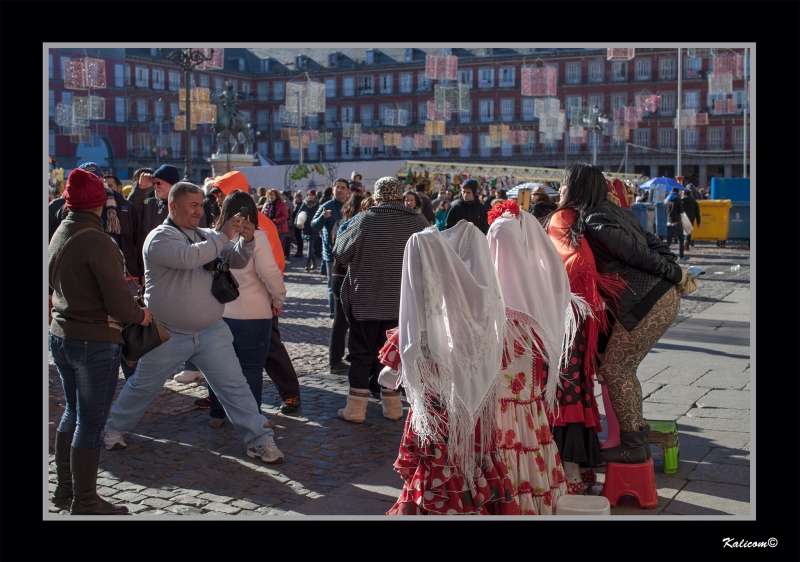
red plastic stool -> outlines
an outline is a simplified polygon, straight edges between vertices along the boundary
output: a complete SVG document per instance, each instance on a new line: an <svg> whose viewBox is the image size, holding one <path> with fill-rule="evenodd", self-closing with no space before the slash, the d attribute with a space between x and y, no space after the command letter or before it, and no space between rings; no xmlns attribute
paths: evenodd
<svg viewBox="0 0 800 562"><path fill-rule="evenodd" d="M635 496L643 509L652 509L658 506L658 497L655 483L653 462L651 457L646 462L638 464L614 463L606 463L605 479L601 495L608 499L611 507L615 507L619 498L623 495L628 494Z"/></svg>

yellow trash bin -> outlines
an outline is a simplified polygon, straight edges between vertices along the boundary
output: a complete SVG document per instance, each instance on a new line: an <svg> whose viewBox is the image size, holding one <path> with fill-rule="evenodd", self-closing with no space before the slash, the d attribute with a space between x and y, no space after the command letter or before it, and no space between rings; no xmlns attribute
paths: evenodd
<svg viewBox="0 0 800 562"><path fill-rule="evenodd" d="M699 206L701 219L700 224L695 226L691 234L692 240L703 241L716 241L717 245L724 244L728 237L729 221L729 213L732 206L731 200L697 200Z"/></svg>

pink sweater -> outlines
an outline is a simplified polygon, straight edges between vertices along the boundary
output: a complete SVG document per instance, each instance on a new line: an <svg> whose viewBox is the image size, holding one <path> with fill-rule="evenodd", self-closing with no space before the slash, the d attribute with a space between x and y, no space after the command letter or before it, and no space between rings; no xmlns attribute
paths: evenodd
<svg viewBox="0 0 800 562"><path fill-rule="evenodd" d="M242 320L253 319L272 319L272 308L281 308L286 296L286 291L281 272L277 264L266 233L261 230L255 230L254 234L255 246L253 257L244 269L230 269L239 285L240 296L235 300L225 305L223 317Z"/></svg>

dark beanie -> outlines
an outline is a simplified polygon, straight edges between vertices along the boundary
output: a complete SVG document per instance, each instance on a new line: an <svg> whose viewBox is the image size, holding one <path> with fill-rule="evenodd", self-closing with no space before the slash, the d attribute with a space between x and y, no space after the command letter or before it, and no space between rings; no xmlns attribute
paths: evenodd
<svg viewBox="0 0 800 562"><path fill-rule="evenodd" d="M473 194L477 194L478 188L478 182L474 179L468 179L462 183L460 187L467 187L471 189L473 193Z"/></svg>
<svg viewBox="0 0 800 562"><path fill-rule="evenodd" d="M673 187L671 190L672 193L679 193L679 188L677 187Z"/></svg>
<svg viewBox="0 0 800 562"><path fill-rule="evenodd" d="M102 207L106 204L107 196L104 184L96 175L81 168L77 168L72 170L67 179L64 192L65 206L69 209L84 210Z"/></svg>
<svg viewBox="0 0 800 562"><path fill-rule="evenodd" d="M78 168L85 170L94 174L99 178L103 179L103 171L101 167L97 164L93 162L88 162L81 164Z"/></svg>
<svg viewBox="0 0 800 562"><path fill-rule="evenodd" d="M180 180L180 175L178 169L174 166L166 164L159 168L153 173L153 177L160 179L171 185L177 184Z"/></svg>

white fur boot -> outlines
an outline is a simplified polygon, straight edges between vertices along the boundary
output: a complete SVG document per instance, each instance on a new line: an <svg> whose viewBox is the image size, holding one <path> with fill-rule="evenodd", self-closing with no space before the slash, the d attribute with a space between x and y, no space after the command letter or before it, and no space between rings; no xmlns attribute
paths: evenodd
<svg viewBox="0 0 800 562"><path fill-rule="evenodd" d="M401 400L401 396L398 391L382 388L381 393L381 404L384 417L390 420L400 420L403 416L403 408Z"/></svg>
<svg viewBox="0 0 800 562"><path fill-rule="evenodd" d="M338 410L337 416L343 420L355 423L364 423L366 416L366 411L368 400L370 393L369 389L355 389L351 388L347 397L347 403L345 408Z"/></svg>

